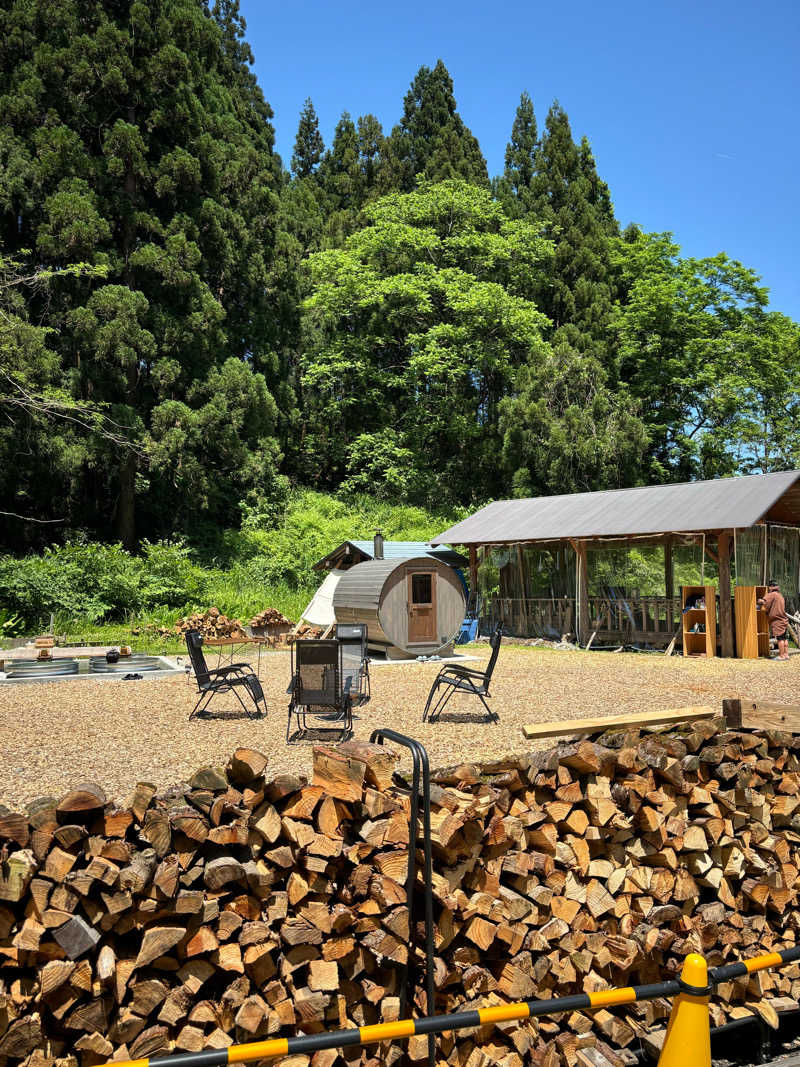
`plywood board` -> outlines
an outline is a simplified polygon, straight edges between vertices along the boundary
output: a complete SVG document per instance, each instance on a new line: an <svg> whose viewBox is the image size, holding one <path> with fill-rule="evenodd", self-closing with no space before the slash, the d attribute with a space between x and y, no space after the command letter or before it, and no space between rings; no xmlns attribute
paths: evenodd
<svg viewBox="0 0 800 1067"><path fill-rule="evenodd" d="M601 732L608 729L647 727L694 721L714 718L720 713L712 707L704 705L654 712L633 713L615 716L534 723L522 727L523 733L528 739Z"/></svg>

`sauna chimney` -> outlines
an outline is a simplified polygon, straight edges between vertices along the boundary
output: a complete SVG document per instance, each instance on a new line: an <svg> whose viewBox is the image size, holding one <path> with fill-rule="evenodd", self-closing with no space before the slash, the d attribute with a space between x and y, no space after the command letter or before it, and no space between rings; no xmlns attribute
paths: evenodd
<svg viewBox="0 0 800 1067"><path fill-rule="evenodd" d="M382 533L380 530L376 530L374 535L373 556L374 560L380 560L384 559L384 538Z"/></svg>

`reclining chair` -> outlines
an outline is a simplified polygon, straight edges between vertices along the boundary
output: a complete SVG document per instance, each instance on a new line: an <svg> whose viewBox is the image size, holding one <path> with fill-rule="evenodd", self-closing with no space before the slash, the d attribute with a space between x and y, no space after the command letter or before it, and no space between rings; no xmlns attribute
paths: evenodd
<svg viewBox="0 0 800 1067"><path fill-rule="evenodd" d="M313 715L333 725L327 726L321 724L318 729L338 730L340 734L339 741L345 741L353 734L353 701L350 692L352 676L345 677L342 668L342 647L337 640L323 641L311 640L295 641L292 647L292 679L286 692L290 694L289 717L286 726L286 741L297 740L309 730L308 716ZM293 714L297 721L297 730L293 736L291 732Z"/></svg>
<svg viewBox="0 0 800 1067"><path fill-rule="evenodd" d="M203 638L197 630L190 630L186 634L187 649L198 686L199 698L189 718L206 711L212 699L219 694L232 692L247 715L252 718L267 714L267 706L260 681L248 663L236 663L214 669L208 668L202 648ZM240 695L240 689L246 693L255 710L251 710Z"/></svg>
<svg viewBox="0 0 800 1067"><path fill-rule="evenodd" d="M491 710L486 700L490 695L489 687L498 656L502 635L502 622L496 628L490 639L491 653L487 668L483 671L474 670L457 664L446 664L440 671L431 687L423 713L423 721L435 722L440 716L443 709L455 693L462 693L478 697L487 712L487 721L494 722L499 721L498 715Z"/></svg>

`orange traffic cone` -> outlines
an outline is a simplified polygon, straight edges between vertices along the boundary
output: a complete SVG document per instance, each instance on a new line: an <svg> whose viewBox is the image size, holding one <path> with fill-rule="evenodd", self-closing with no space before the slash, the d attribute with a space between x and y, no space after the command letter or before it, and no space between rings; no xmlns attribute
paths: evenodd
<svg viewBox="0 0 800 1067"><path fill-rule="evenodd" d="M686 957L680 980L688 987L699 992L679 992L674 1001L662 1050L657 1067L711 1067L709 1002L707 962L700 954L691 953Z"/></svg>

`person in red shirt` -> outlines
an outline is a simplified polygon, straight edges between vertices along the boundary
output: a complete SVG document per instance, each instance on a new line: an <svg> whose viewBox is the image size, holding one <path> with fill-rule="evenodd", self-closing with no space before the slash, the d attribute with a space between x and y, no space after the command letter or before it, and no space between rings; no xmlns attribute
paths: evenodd
<svg viewBox="0 0 800 1067"><path fill-rule="evenodd" d="M788 620L783 596L780 592L778 583L771 579L768 583L768 590L765 596L759 600L758 606L766 610L770 625L770 633L777 641L779 654L777 659L784 660L789 660L788 645Z"/></svg>

